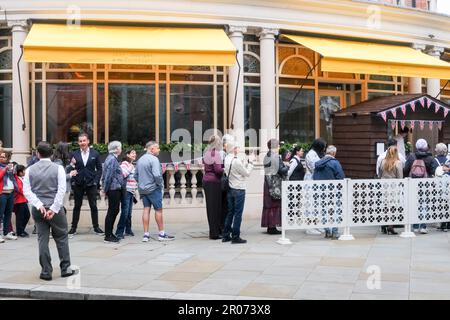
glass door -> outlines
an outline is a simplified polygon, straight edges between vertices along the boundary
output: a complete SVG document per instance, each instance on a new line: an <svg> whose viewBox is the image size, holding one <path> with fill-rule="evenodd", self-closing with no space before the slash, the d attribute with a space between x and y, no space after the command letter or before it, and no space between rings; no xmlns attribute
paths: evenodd
<svg viewBox="0 0 450 320"><path fill-rule="evenodd" d="M333 144L332 129L332 114L342 108L345 108L345 92L341 91L331 90L319 90L319 99L320 121L320 136L326 140L328 144Z"/></svg>

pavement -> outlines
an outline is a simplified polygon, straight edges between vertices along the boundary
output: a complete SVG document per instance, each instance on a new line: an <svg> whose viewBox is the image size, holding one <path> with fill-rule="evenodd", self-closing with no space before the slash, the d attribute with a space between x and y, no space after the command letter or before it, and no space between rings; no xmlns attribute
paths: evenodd
<svg viewBox="0 0 450 320"><path fill-rule="evenodd" d="M0 296L39 299L194 299L202 300L281 299L390 299L450 299L450 250L449 233L444 233L431 228L429 235L419 235L415 238L403 238L381 234L376 227L355 228L350 231L357 238L353 241L325 240L322 236L306 235L304 231L287 231L287 237L292 241L292 245L282 245L275 243L279 236L265 234L258 220L243 220L242 237L248 240L247 244L232 244L208 239L207 223L171 223L166 226L168 232L176 236L176 240L171 242L158 242L153 220L151 224L152 239L147 243L141 243L142 229L134 228L136 236L127 238L118 244L105 244L102 237L96 235L88 228L78 230L79 234L70 240L72 263L80 268L80 275L68 278L60 278L57 253L53 240L51 246L54 268L53 281L48 282L38 279L40 270L36 236L0 244Z"/></svg>

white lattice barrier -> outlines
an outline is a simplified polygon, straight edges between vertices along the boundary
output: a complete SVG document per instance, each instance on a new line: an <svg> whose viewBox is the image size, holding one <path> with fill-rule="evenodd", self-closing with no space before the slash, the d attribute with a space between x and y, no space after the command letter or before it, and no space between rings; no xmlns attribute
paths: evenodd
<svg viewBox="0 0 450 320"><path fill-rule="evenodd" d="M347 202L347 184L345 180L334 180L332 181L308 181L292 182L284 181L282 184L282 238L278 241L281 243L289 243L289 240L285 238L285 230L300 229L342 227L345 223L345 206Z"/></svg>
<svg viewBox="0 0 450 320"><path fill-rule="evenodd" d="M339 240L351 240L350 227L405 224L405 230L400 236L405 237L415 237L410 228L412 224L446 222L450 221L450 178L414 179L407 178L403 179L388 179L344 180L283 182L282 189L282 238L277 241L282 244L291 243L285 236L285 230L319 228L344 227L344 233Z"/></svg>
<svg viewBox="0 0 450 320"><path fill-rule="evenodd" d="M433 179L410 179L409 183L410 193L410 224L427 223L446 222L450 221L450 178L435 178Z"/></svg>
<svg viewBox="0 0 450 320"><path fill-rule="evenodd" d="M385 225L403 224L407 223L408 194L407 193L407 179L377 179L369 180L348 180L348 189L349 193L348 198L348 227L362 226Z"/></svg>

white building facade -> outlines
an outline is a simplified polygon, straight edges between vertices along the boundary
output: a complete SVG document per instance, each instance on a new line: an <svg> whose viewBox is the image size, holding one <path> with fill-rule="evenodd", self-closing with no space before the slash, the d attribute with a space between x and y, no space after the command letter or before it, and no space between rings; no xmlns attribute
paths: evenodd
<svg viewBox="0 0 450 320"><path fill-rule="evenodd" d="M405 7L410 3L388 4L383 1L312 0L248 1L231 1L209 0L187 1L180 0L115 2L96 0L54 1L4 0L0 13L4 20L0 22L0 104L2 108L0 120L0 137L4 147L12 148L14 160L23 164L38 141L46 140L52 143L75 141L79 131L89 132L92 143L107 143L115 139L134 146L154 138L161 143L171 143L174 129L184 128L193 134L195 121L202 123L202 131L216 129L226 133L232 125L234 129L266 129L259 134L257 147L264 152L267 139L274 136L289 143L308 143L321 136L332 142L329 108L345 108L364 100L383 95L424 92L450 103L450 85L445 86L450 76L442 79L426 77L350 72L323 71L320 53L285 36L293 35L376 44L387 44L411 48L439 59L450 59L450 17L435 12L435 1L430 1L427 10ZM82 25L161 28L210 28L223 30L237 51L237 63L231 66L207 65L81 63L69 63L65 61L27 62L22 51L30 31L37 24L54 24L73 28ZM248 190L250 197L254 196L254 212L261 210L262 177L256 173ZM185 180L183 195L192 192L194 199L197 193L196 180L187 191ZM175 195L175 181L170 181L170 196Z"/></svg>

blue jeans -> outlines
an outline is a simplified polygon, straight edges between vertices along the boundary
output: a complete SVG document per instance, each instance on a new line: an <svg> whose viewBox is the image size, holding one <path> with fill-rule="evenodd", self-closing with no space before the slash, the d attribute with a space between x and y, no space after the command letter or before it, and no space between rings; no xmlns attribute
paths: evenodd
<svg viewBox="0 0 450 320"><path fill-rule="evenodd" d="M8 233L8 226L10 225L14 203L14 192L7 194L1 194L0 197L0 221L3 221L3 235L7 235Z"/></svg>
<svg viewBox="0 0 450 320"><path fill-rule="evenodd" d="M233 189L231 187L227 194L228 212L225 221L225 225L223 235L224 238L229 238L231 231L233 239L240 237L240 228L242 220L242 215L244 207L245 199L245 190Z"/></svg>
<svg viewBox="0 0 450 320"><path fill-rule="evenodd" d="M131 233L131 220L132 216L133 200L133 194L127 191L123 194L121 202L121 213L116 232L116 236L123 236L124 232L124 230L127 234Z"/></svg>

